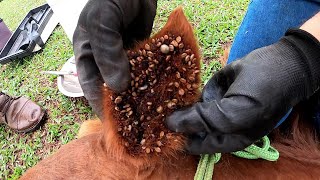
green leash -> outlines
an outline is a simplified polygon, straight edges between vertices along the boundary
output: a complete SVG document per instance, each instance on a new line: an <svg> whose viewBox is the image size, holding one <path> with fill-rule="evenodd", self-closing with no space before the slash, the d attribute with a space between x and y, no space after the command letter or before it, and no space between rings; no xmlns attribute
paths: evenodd
<svg viewBox="0 0 320 180"><path fill-rule="evenodd" d="M244 150L231 153L232 154L238 157L248 159L260 159L258 158L264 159L270 161L274 161L278 160L279 156L279 152L274 148L270 145L270 141L268 137L264 136L262 139L246 148ZM214 168L214 164L218 162L219 161L221 157L221 153L216 153L212 155L206 154L201 156L194 179L195 180L211 180L213 175ZM256 144L262 144L261 147Z"/></svg>
<svg viewBox="0 0 320 180"><path fill-rule="evenodd" d="M205 154L206 155L201 155L201 158L198 165L196 174L195 175L194 179L197 180L207 180L212 179L212 177L214 169L214 164L218 162L219 161L221 157L221 153L217 153L213 155Z"/></svg>

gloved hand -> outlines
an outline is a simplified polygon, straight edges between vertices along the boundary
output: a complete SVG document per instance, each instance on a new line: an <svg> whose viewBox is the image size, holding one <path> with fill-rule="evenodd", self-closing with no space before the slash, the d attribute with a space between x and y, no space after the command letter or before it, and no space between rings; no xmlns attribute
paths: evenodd
<svg viewBox="0 0 320 180"><path fill-rule="evenodd" d="M129 66L129 62L124 48L128 48L133 45L136 41L142 40L150 36L154 19L156 12L157 0L134 0L130 1L124 0L89 0L81 13L73 38L73 45L76 61L76 65L81 86L85 96L100 118L102 113L101 94L102 86L104 82L112 90L116 92L121 92L126 90L130 79Z"/></svg>
<svg viewBox="0 0 320 180"><path fill-rule="evenodd" d="M296 30L289 30L283 38L278 42L272 45L258 49L252 52L245 57L228 65L214 75L204 88L202 96L202 101L184 110L177 111L167 118L167 125L173 131L185 133L189 138L189 143L187 149L190 153L195 154L222 152L232 152L244 149L267 134L275 127L278 122L288 111L292 107L301 101L309 97L319 89L320 81L320 48L319 41L306 31L294 29Z"/></svg>

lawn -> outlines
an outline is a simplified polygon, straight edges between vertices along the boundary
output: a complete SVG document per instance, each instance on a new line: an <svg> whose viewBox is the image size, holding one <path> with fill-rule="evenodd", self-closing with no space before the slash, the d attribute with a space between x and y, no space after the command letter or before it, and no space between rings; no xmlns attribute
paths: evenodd
<svg viewBox="0 0 320 180"><path fill-rule="evenodd" d="M95 116L84 98L69 98L63 95L57 90L56 77L40 74L40 71L47 70L58 70L73 53L71 44L62 28L57 26L47 43L45 47L42 51L31 56L10 63L6 65L0 65L0 90L11 95L17 96L22 95L27 97L33 100L47 110L48 114L48 118L45 124L38 130L32 133L26 134L19 134L12 131L2 124L0 127L0 179L18 179L22 173L34 165L40 160L46 157L63 145L74 139L82 122ZM249 0L225 0L221 1L215 0L159 0L158 5L158 9L154 28L154 32L158 31L164 24L170 12L179 5L183 6L186 14L193 26L201 47L203 58L203 81L209 78L214 71L218 70L221 66L217 60L223 52L223 46L232 41L247 7ZM29 10L46 2L43 0L0 0L0 16L13 32Z"/></svg>

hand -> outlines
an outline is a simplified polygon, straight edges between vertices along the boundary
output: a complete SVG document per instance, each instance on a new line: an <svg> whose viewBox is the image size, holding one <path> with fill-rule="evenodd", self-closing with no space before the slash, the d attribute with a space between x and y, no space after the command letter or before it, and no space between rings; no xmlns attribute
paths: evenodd
<svg viewBox="0 0 320 180"><path fill-rule="evenodd" d="M81 14L73 38L73 44L79 80L83 91L90 104L99 116L102 114L101 93L103 82L112 90L116 92L120 92L125 91L130 81L129 62L124 49L134 45L135 42L146 38L150 35L156 10L157 0L141 0L137 1L117 0L89 0Z"/></svg>
<svg viewBox="0 0 320 180"><path fill-rule="evenodd" d="M278 42L270 46L258 49L252 52L245 57L230 64L214 75L204 88L202 96L202 101L184 110L173 113L167 120L168 127L173 131L185 133L189 138L189 142L187 149L190 153L195 154L222 152L232 152L244 149L270 132L287 112L291 108L299 102L309 97L319 88L320 76L320 48L319 41L310 34L302 30L289 30L283 38Z"/></svg>

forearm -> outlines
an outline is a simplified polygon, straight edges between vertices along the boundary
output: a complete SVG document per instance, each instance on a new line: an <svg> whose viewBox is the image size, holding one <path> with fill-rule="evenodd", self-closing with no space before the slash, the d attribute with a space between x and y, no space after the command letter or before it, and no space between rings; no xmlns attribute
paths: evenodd
<svg viewBox="0 0 320 180"><path fill-rule="evenodd" d="M313 17L304 23L300 28L301 29L306 31L313 35L319 42L320 40L320 12L318 13Z"/></svg>

